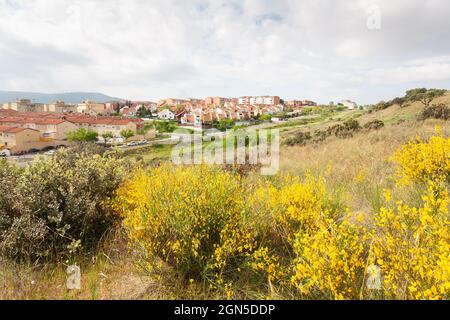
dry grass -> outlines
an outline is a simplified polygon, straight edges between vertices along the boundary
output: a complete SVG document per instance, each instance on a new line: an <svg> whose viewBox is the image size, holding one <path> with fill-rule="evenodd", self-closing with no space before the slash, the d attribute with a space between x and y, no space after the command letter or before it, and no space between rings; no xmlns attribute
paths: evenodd
<svg viewBox="0 0 450 320"><path fill-rule="evenodd" d="M343 191L346 196L346 200L351 201L352 209L366 211L373 208L377 196L381 194L382 188L391 183L386 178L393 172L393 166L387 159L400 147L409 141L419 136L426 139L436 133L436 126L441 127L443 135L450 136L450 124L444 121L436 120L430 120L423 122L410 121L395 125L389 125L377 131L357 133L354 137L345 139L332 138L323 143L304 146L282 148L280 158L282 172L297 175L303 175L308 171L318 174L324 172L328 166L332 169L327 177L330 188Z"/></svg>
<svg viewBox="0 0 450 320"><path fill-rule="evenodd" d="M81 269L81 290L77 291L66 290L67 272L67 263L56 265L52 264L35 266L31 265L18 264L0 259L0 300L34 300L38 299L53 300L101 300L159 298L150 289L156 282L143 276L134 268L131 257L122 234L118 232L107 237L100 249L90 260L82 259L75 259L69 263L79 265Z"/></svg>
<svg viewBox="0 0 450 320"><path fill-rule="evenodd" d="M56 265L52 264L43 266L21 265L8 261L0 259L0 300L164 300L177 300L210 299L214 298L195 285L186 288L183 282L175 279L169 283L160 281L147 275L134 265L132 255L123 242L123 237L107 240L102 250L95 255L90 262L85 260L81 263L73 262L81 267L81 290L68 290L66 286L67 274L67 264Z"/></svg>

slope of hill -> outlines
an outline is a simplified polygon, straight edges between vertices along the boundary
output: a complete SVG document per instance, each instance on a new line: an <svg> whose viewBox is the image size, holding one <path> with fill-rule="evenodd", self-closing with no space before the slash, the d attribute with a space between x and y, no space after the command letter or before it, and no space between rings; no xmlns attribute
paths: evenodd
<svg viewBox="0 0 450 320"><path fill-rule="evenodd" d="M320 122L294 128L282 132L282 136L289 136L298 132L313 132L317 130L325 130L330 127L339 124L348 119L356 119L362 126L376 120L383 121L385 126L378 130L362 131L344 139L332 136L322 143L308 143L307 145L285 146L281 148L280 162L281 172L298 175L303 175L310 171L319 173L329 166L331 170L328 179L329 184L336 190L340 190L346 198L359 199L351 204L353 210L368 211L379 204L383 190L389 183L386 178L393 172L393 164L389 159L401 146L418 137L426 140L437 133L439 127L444 137L450 136L450 121L431 119L424 121L418 121L418 116L425 108L421 102L415 102L406 107L395 105L383 110L371 112L348 111L339 115L340 121L336 121L336 117ZM444 104L450 107L450 91L443 96L433 100L431 104Z"/></svg>
<svg viewBox="0 0 450 320"><path fill-rule="evenodd" d="M64 101L67 103L78 103L84 100L92 100L98 102L107 102L109 101L124 100L119 98L111 97L101 93L91 92L80 92L58 93L51 94L45 93L30 92L14 91L0 91L0 103L12 102L19 98L24 99L29 99L36 103L48 103L60 100L60 101Z"/></svg>
<svg viewBox="0 0 450 320"><path fill-rule="evenodd" d="M397 104L395 104L390 107L386 109L375 112L369 114L365 114L361 119L362 124L375 120L381 120L388 124L394 124L400 121L406 121L413 120L423 111L425 107L422 103L417 101L410 104L402 107ZM444 95L433 100L431 104L444 104L450 107L450 91Z"/></svg>

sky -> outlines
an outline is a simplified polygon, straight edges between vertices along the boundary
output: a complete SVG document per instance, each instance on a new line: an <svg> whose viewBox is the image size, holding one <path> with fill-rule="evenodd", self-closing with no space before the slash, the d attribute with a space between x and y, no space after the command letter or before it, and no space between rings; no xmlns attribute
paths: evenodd
<svg viewBox="0 0 450 320"><path fill-rule="evenodd" d="M361 104L372 103L402 95L407 89L419 87L450 88L450 1L444 0L177 0L0 0L0 90L45 92L50 93L79 91L100 92L117 97L138 100L156 100L167 97L190 98L203 98L209 96L237 97L247 95L278 95L285 99L309 99L323 103L336 102L346 99L353 100Z"/></svg>

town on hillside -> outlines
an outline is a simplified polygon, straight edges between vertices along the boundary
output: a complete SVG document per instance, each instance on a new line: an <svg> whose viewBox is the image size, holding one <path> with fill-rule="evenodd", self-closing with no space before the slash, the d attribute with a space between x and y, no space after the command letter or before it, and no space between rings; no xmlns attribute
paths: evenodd
<svg viewBox="0 0 450 320"><path fill-rule="evenodd" d="M67 138L68 134L82 128L96 132L99 137L107 137L123 143L123 131L133 132L136 139L153 139L157 135L155 130L145 130L147 121L170 121L181 127L204 128L210 128L223 121L230 123L241 123L261 119L280 121L284 119L301 115L305 108L316 106L315 102L307 100L299 100L285 101L278 96L259 96L253 97L247 96L238 98L209 97L204 99L180 99L170 98L161 100L157 102L145 101L113 101L105 103L100 103L93 101L83 101L77 104L68 104L62 101L57 101L53 103L35 103L28 99L18 99L14 102L0 104L0 151L9 155L17 155L55 148L61 146L66 146L70 143ZM350 109L358 108L356 104L350 101L343 101L342 105Z"/></svg>

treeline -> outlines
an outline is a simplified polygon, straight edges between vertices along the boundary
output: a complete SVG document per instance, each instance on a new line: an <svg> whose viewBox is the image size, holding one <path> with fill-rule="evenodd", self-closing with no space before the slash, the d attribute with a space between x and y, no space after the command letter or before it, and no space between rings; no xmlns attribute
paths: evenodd
<svg viewBox="0 0 450 320"><path fill-rule="evenodd" d="M397 97L387 102L383 101L379 102L375 107L376 110L383 110L388 108L394 105L398 105L401 107L406 107L412 103L417 102L421 102L425 107L429 107L431 103L434 99L438 98L446 94L448 90L442 89L434 89L418 88L416 89L408 90L405 95L406 96L401 97Z"/></svg>

